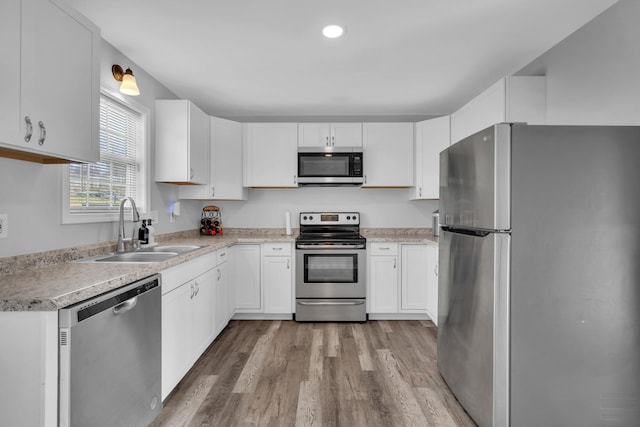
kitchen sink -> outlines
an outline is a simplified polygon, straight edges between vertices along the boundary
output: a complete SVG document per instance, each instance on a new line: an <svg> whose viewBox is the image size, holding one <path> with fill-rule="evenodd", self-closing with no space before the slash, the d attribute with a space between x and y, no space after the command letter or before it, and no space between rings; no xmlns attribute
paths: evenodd
<svg viewBox="0 0 640 427"><path fill-rule="evenodd" d="M147 248L142 248L134 251L121 253L113 253L85 258L75 261L82 263L96 262L113 263L144 263L161 262L182 254L184 254L199 249L204 246L190 245L166 245L164 246L158 246Z"/></svg>
<svg viewBox="0 0 640 427"><path fill-rule="evenodd" d="M176 252L127 252L125 253L118 253L96 258L92 261L99 262L121 262L136 263L159 262L172 258L180 254Z"/></svg>
<svg viewBox="0 0 640 427"><path fill-rule="evenodd" d="M142 248L135 252L138 253L155 253L174 252L180 254L187 253L201 248L203 246L191 245L167 245L165 246L158 246L147 248Z"/></svg>

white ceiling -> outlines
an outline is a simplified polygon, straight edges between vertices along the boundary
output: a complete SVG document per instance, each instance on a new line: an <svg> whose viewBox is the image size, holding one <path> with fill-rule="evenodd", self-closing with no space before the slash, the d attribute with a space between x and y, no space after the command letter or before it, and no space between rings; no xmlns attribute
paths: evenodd
<svg viewBox="0 0 640 427"><path fill-rule="evenodd" d="M613 4L616 0L221 0L67 0L70 4L97 24L102 30L102 37L181 98L190 99L211 115L240 118L279 116L359 116L414 117L449 114L501 77L514 73ZM347 27L346 36L333 40L322 38L321 27L334 22Z"/></svg>

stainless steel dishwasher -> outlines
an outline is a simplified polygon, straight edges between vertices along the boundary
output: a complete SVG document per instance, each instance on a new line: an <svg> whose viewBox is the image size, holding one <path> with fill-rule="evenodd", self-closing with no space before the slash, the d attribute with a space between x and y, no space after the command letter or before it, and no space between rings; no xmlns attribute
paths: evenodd
<svg viewBox="0 0 640 427"><path fill-rule="evenodd" d="M147 426L162 409L161 397L161 306L160 275L155 275L59 311L59 426Z"/></svg>

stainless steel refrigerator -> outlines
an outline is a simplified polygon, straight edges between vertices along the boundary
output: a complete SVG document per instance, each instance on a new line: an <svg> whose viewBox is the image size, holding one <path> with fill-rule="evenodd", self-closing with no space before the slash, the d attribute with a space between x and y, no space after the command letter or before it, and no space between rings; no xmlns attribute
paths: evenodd
<svg viewBox="0 0 640 427"><path fill-rule="evenodd" d="M586 427L640 426L640 127L562 126L532 126L521 124L498 124L456 143L440 154L440 239L438 365L440 373L463 406L479 426L537 427L541 426Z"/></svg>

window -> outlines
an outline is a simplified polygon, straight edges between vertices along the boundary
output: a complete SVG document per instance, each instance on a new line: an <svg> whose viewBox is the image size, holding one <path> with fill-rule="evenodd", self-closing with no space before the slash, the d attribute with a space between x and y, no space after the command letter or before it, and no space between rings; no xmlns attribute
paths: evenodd
<svg viewBox="0 0 640 427"><path fill-rule="evenodd" d="M68 166L64 188L69 190L65 193L63 223L116 221L118 216L120 202L126 197L132 197L135 201L139 212L145 212L148 204L147 198L146 131L148 115L144 107L136 106L103 92L100 97L100 127L99 131L100 149L100 162L89 164L73 163Z"/></svg>

